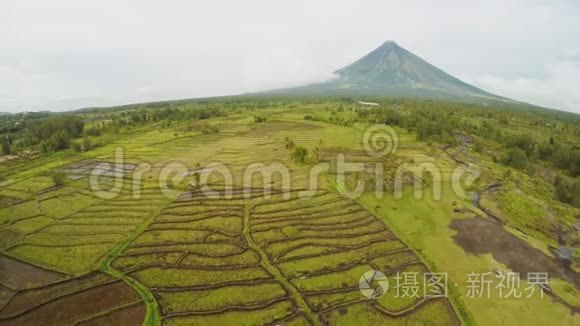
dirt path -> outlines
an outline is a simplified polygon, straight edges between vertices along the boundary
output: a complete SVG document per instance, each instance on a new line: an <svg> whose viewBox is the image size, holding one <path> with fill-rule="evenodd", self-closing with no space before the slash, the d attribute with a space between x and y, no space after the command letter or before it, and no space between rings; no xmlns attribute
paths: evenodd
<svg viewBox="0 0 580 326"><path fill-rule="evenodd" d="M482 205L481 202L482 197L485 193L487 196L491 196L492 193L500 189L503 185L503 184L499 182L496 182L489 185L484 189L483 190L476 193L476 197L473 203L474 206L482 211L490 217L494 219L501 224L503 224L503 223L502 219L489 209Z"/></svg>
<svg viewBox="0 0 580 326"><path fill-rule="evenodd" d="M148 325L155 326L160 324L159 305L152 292L145 286L133 278L130 277L122 272L115 269L111 266L112 261L125 250L127 246L146 230L150 224L152 224L161 211L166 206L162 206L152 212L148 220L135 230L123 241L110 251L100 264L100 270L114 277L122 280L136 291L142 298L146 306L146 314L142 325Z"/></svg>
<svg viewBox="0 0 580 326"><path fill-rule="evenodd" d="M275 277L275 278L290 295L295 302L303 312L312 325L320 325L320 321L318 317L306 302L304 298L295 285L290 282L280 271L277 267L272 264L269 258L266 254L254 241L250 233L250 223L249 221L253 207L251 206L246 206L244 210L243 227L243 235L247 242L249 247L250 248L259 253L261 259L260 263L263 268Z"/></svg>
<svg viewBox="0 0 580 326"><path fill-rule="evenodd" d="M467 166L469 166L470 165L466 162L458 159L456 153L451 153L450 154L449 149L453 146L449 144L442 147L441 148L442 151L446 153L449 157L449 158L455 162L460 165Z"/></svg>

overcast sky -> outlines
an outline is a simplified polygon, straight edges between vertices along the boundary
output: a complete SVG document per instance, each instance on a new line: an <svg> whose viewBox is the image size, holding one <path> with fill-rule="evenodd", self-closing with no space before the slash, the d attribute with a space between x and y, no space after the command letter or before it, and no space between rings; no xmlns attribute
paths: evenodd
<svg viewBox="0 0 580 326"><path fill-rule="evenodd" d="M0 5L0 111L47 110L59 111L91 106L103 106L138 102L232 94L289 86L327 79L333 71L359 58L390 39L456 77L496 94L536 104L580 113L580 1L535 0L437 1L337 1L292 0L288 1L184 1L119 1L1 0Z"/></svg>

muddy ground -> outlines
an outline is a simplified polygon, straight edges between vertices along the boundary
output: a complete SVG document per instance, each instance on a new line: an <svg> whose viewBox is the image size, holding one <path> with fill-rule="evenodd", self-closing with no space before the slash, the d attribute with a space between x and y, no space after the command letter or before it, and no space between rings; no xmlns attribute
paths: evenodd
<svg viewBox="0 0 580 326"><path fill-rule="evenodd" d="M141 298L130 286L121 281L99 272L95 272L74 278L64 274L42 268L4 255L0 255L0 325L73 324L83 321L87 324L108 324L139 325L143 322L146 311Z"/></svg>
<svg viewBox="0 0 580 326"><path fill-rule="evenodd" d="M0 324L17 325L34 325L40 323L55 325L73 324L84 319L89 319L93 316L98 316L107 312L126 305L137 305L142 302L138 294L127 285L121 281L111 283L76 292L59 297L45 303L42 303L37 307L13 317L11 317L0 320ZM144 316L142 314L138 319L142 322ZM137 318L128 316L130 320ZM119 321L123 318L116 317Z"/></svg>
<svg viewBox="0 0 580 326"><path fill-rule="evenodd" d="M454 237L455 242L461 246L467 253L480 254L491 253L494 259L510 268L512 271L520 273L521 277L526 277L528 272L548 272L550 277L556 277L565 280L574 285L580 291L580 274L574 271L568 266L555 258L548 256L542 251L531 246L523 240L508 232L497 222L493 220L480 217L475 217L468 219L455 219L450 223L450 227L459 232Z"/></svg>
<svg viewBox="0 0 580 326"><path fill-rule="evenodd" d="M13 290L17 290L39 286L43 285L67 278L67 275L32 265L4 255L0 255L0 285L2 285Z"/></svg>
<svg viewBox="0 0 580 326"><path fill-rule="evenodd" d="M127 306L127 307L116 310L102 316L80 323L80 325L86 326L111 325L138 326L143 324L144 317L146 313L146 309L145 305L141 301L139 303Z"/></svg>

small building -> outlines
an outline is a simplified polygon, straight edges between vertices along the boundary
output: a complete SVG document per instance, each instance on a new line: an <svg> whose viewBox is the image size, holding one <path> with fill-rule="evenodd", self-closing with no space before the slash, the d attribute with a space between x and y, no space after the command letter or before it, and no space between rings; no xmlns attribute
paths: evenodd
<svg viewBox="0 0 580 326"><path fill-rule="evenodd" d="M368 102L358 101L357 103L364 106L377 106L380 104L378 103L372 102Z"/></svg>

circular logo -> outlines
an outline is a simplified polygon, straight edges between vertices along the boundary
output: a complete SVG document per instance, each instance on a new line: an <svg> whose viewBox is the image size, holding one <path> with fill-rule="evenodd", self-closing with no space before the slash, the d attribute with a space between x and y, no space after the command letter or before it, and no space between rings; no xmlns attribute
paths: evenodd
<svg viewBox="0 0 580 326"><path fill-rule="evenodd" d="M363 135L362 146L368 155L377 156L385 156L396 151L399 140L396 131L392 128L386 125L373 125L366 129Z"/></svg>
<svg viewBox="0 0 580 326"><path fill-rule="evenodd" d="M362 275L359 281L359 288L362 294L366 297L370 299L377 299L384 295L388 291L389 285L388 279L385 274L380 271L374 270L369 270Z"/></svg>

